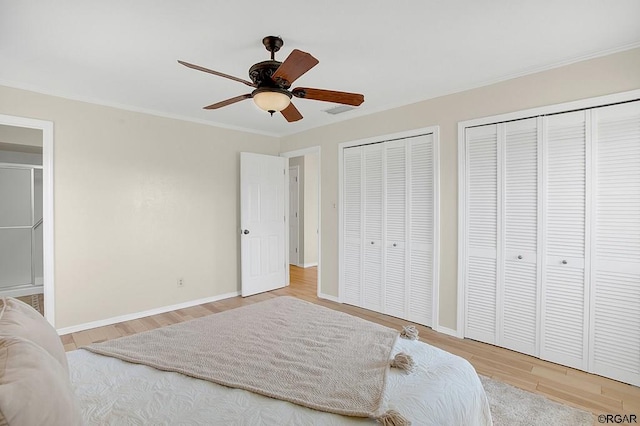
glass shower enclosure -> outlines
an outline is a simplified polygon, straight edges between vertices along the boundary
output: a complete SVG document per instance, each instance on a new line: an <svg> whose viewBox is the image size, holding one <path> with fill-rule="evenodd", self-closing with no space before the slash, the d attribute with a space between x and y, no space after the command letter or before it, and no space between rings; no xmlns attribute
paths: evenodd
<svg viewBox="0 0 640 426"><path fill-rule="evenodd" d="M0 296L19 297L43 293L43 181L42 166L36 165L0 163Z"/></svg>

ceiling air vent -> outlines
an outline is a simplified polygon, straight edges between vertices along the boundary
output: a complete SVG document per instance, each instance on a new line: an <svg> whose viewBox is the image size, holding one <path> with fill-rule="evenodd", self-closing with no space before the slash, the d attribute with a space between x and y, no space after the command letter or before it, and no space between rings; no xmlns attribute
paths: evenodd
<svg viewBox="0 0 640 426"><path fill-rule="evenodd" d="M355 107L353 107L345 105L340 105L342 106L337 106L323 111L329 114L334 115L339 114L355 109Z"/></svg>

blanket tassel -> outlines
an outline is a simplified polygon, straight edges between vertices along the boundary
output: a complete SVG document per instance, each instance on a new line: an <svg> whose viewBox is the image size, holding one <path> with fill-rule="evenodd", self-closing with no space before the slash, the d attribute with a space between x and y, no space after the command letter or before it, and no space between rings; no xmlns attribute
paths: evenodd
<svg viewBox="0 0 640 426"><path fill-rule="evenodd" d="M410 340L418 340L418 336L419 332L415 326L411 325L407 326L403 326L402 332L400 333L400 337Z"/></svg>
<svg viewBox="0 0 640 426"><path fill-rule="evenodd" d="M383 426L410 426L411 422L404 417L397 411L392 409L387 411L381 415L374 418Z"/></svg>
<svg viewBox="0 0 640 426"><path fill-rule="evenodd" d="M404 352L399 352L401 353L396 354L394 358L391 361L390 366L396 368L403 370L408 373L412 372L415 367L415 363L412 357Z"/></svg>

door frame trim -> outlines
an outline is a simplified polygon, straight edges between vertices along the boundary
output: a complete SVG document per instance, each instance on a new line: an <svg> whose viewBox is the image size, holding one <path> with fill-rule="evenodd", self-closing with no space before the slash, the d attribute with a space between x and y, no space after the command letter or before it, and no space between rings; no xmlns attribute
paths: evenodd
<svg viewBox="0 0 640 426"><path fill-rule="evenodd" d="M50 121L7 115L0 114L0 125L37 129L42 130L43 180L43 282L45 319L55 328L55 321L54 248L54 136L54 123Z"/></svg>

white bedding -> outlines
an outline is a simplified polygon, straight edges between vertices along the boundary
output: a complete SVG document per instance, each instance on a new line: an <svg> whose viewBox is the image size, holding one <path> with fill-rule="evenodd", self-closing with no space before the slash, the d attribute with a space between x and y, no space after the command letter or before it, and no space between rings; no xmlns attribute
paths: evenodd
<svg viewBox="0 0 640 426"><path fill-rule="evenodd" d="M292 425L342 425L375 424L374 420L348 417L317 411L287 402L273 399L242 390L229 388L176 373L160 371L150 367L128 363L114 358L102 356L83 350L67 353L71 378L87 424L112 425L269 425L277 426ZM383 409L395 409L411 421L413 425L450 425L483 426L492 424L487 398L481 383L473 367L464 359L421 342L398 339L393 354L403 351L412 355L417 365L416 370L410 375L392 368L388 376Z"/></svg>

